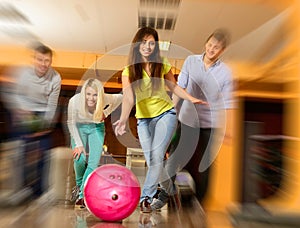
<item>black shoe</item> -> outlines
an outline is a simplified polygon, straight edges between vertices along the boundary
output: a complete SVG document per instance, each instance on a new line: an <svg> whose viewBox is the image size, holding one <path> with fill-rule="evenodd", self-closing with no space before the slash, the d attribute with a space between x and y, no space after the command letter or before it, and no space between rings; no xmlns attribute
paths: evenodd
<svg viewBox="0 0 300 228"><path fill-rule="evenodd" d="M86 206L85 205L84 199L82 197L81 199L77 199L75 205L75 209L85 209Z"/></svg>
<svg viewBox="0 0 300 228"><path fill-rule="evenodd" d="M140 204L140 211L143 213L151 213L152 211L150 204L148 200L149 200L149 197L145 197L145 198Z"/></svg>
<svg viewBox="0 0 300 228"><path fill-rule="evenodd" d="M71 202L74 202L78 199L80 190L80 186L76 186L72 188L72 193L70 199Z"/></svg>

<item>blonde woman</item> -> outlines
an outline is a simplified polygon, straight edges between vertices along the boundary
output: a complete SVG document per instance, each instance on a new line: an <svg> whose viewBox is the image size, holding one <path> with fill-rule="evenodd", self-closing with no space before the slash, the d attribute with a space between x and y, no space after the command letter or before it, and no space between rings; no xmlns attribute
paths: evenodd
<svg viewBox="0 0 300 228"><path fill-rule="evenodd" d="M83 189L87 176L98 167L100 161L105 134L105 127L104 120L109 115L119 106L122 100L122 94L108 94L104 93L104 89L102 83L96 79L92 78L85 81L80 93L76 94L70 99L68 107L68 118L67 123L71 138L71 144L73 151L75 176L76 180L76 186L79 192L78 197L75 203L75 208L84 208L85 206L84 202Z"/></svg>

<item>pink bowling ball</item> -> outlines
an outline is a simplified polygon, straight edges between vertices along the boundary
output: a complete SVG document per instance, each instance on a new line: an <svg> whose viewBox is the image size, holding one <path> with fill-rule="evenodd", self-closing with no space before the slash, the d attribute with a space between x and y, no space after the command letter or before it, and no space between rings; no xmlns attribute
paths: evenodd
<svg viewBox="0 0 300 228"><path fill-rule="evenodd" d="M138 205L141 192L140 184L137 178L132 171L125 167L117 164L106 164L99 167L90 174L86 181L84 188L84 195L85 203L89 211L97 217L105 221L118 221L123 219L131 215Z"/></svg>

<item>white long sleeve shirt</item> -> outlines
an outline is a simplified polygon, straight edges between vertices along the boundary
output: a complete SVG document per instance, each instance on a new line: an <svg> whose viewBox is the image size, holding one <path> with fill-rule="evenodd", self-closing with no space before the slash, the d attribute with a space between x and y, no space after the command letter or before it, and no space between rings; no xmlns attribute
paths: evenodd
<svg viewBox="0 0 300 228"><path fill-rule="evenodd" d="M81 140L78 129L76 125L77 123L90 124L103 122L103 120L98 122L93 120L93 114L89 114L88 116L82 116L79 111L80 106L81 108L80 101L80 94L75 94L69 101L68 109L67 122L68 128L71 135L75 142L76 146L76 147L83 146L82 140ZM104 108L103 112L106 118L109 115L121 104L122 100L122 95L120 94L104 94L104 104L105 110Z"/></svg>

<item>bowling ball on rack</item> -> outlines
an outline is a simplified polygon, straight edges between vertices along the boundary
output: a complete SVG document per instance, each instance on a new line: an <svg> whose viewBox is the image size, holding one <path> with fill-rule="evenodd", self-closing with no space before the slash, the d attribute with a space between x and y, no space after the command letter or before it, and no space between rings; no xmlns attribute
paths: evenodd
<svg viewBox="0 0 300 228"><path fill-rule="evenodd" d="M89 211L97 217L104 221L119 221L131 215L136 208L139 202L141 191L140 185L138 180L134 173L126 167L118 164L106 164L99 167L92 172L88 177L85 183L84 190L84 197L86 206Z"/></svg>

